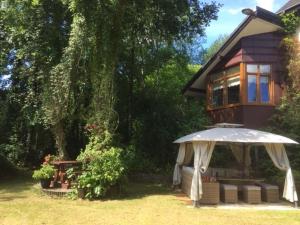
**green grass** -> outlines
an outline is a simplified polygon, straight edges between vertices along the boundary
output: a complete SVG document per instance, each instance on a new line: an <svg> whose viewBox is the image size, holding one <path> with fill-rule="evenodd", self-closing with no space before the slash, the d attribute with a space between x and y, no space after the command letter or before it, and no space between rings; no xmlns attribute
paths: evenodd
<svg viewBox="0 0 300 225"><path fill-rule="evenodd" d="M0 224L11 225L19 224L24 225L40 225L53 224L57 225L92 224L111 225L131 224L135 225L154 224L164 225L165 224L189 224L187 225L199 224L203 225L207 224L234 225L243 224L241 225L287 224L291 225L300 224L300 211L266 211L251 209L234 210L210 208L204 208L194 209L187 206L186 202L175 196L174 192L165 186L157 184L147 184L133 183L128 186L126 195L117 199L113 199L101 201L96 201L57 199L42 195L39 190L39 186L27 179L20 179L11 181L1 182L0 187Z"/></svg>

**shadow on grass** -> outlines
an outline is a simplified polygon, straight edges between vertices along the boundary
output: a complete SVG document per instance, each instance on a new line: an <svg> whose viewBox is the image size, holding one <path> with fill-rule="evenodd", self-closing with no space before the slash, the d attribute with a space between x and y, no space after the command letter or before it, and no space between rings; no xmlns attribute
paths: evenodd
<svg viewBox="0 0 300 225"><path fill-rule="evenodd" d="M6 178L1 180L0 185L0 202L3 201L8 201L16 199L24 198L28 198L24 192L28 191L33 188L34 183L30 176L27 174L22 174L24 175L12 178Z"/></svg>
<svg viewBox="0 0 300 225"><path fill-rule="evenodd" d="M111 194L111 196L104 199L103 198L104 201L109 200L131 200L138 199L153 195L170 195L174 194L173 190L167 185L166 184L156 183L135 182L134 182L131 182L121 189L121 193L117 194Z"/></svg>

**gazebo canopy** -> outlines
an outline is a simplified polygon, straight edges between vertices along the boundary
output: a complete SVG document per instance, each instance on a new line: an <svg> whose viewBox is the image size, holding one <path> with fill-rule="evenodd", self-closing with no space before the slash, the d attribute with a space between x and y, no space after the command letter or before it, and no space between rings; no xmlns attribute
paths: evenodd
<svg viewBox="0 0 300 225"><path fill-rule="evenodd" d="M275 166L281 170L286 171L286 178L283 193L283 197L292 202L297 202L298 200L295 184L290 165L285 149L284 144L299 144L298 142L283 136L257 130L242 128L234 124L217 124L217 126L222 126L190 134L175 140L174 143L180 143L179 151L174 170L173 180L173 184L176 185L180 184L181 178L180 165L183 165L186 152L186 143L192 143L194 155L194 171L191 189L191 197L193 201L197 203L202 197L202 188L201 173L203 173L207 170L214 148L217 143L228 143L236 157L242 159L246 163L246 151L249 153L249 149L236 144L245 143L264 145ZM240 158L241 151L244 155ZM248 159L250 156L248 153Z"/></svg>
<svg viewBox="0 0 300 225"><path fill-rule="evenodd" d="M206 130L193 133L180 138L174 141L174 143L182 143L189 142L206 141L223 142L236 143L259 143L263 144L270 143L293 144L300 144L293 140L283 136L257 130L242 128L222 128L218 127Z"/></svg>

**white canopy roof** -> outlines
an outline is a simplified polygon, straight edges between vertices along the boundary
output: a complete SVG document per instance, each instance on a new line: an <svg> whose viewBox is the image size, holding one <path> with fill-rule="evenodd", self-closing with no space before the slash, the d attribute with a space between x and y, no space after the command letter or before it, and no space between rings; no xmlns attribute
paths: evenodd
<svg viewBox="0 0 300 225"><path fill-rule="evenodd" d="M173 142L176 143L182 143L187 142L204 141L227 142L250 143L272 143L295 144L300 144L293 140L283 136L267 132L260 131L251 129L241 128L213 128L207 130L201 131L187 135L178 139Z"/></svg>

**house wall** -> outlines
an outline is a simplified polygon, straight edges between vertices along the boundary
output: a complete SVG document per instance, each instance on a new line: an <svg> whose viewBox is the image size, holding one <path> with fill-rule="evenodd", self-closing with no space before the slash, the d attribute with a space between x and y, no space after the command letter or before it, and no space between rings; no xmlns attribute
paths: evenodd
<svg viewBox="0 0 300 225"><path fill-rule="evenodd" d="M270 106L250 105L239 105L241 106L236 106L222 109L218 109L214 110L208 112L214 123L222 123L224 122L229 123L233 123L244 124L245 127L250 128L257 128L265 126L268 122L274 112L275 108L274 106Z"/></svg>
<svg viewBox="0 0 300 225"><path fill-rule="evenodd" d="M268 33L250 36L243 38L227 56L217 65L216 70L228 67L238 63L247 63L270 64L272 69L273 91L271 94L273 95L273 105L253 105L247 104L210 110L208 112L214 123L226 122L229 123L238 123L243 124L247 127L252 128L258 128L266 125L274 112L275 106L280 103L280 99L283 93L283 80L285 72L283 61L283 53L281 46L282 34L276 32L274 33Z"/></svg>

